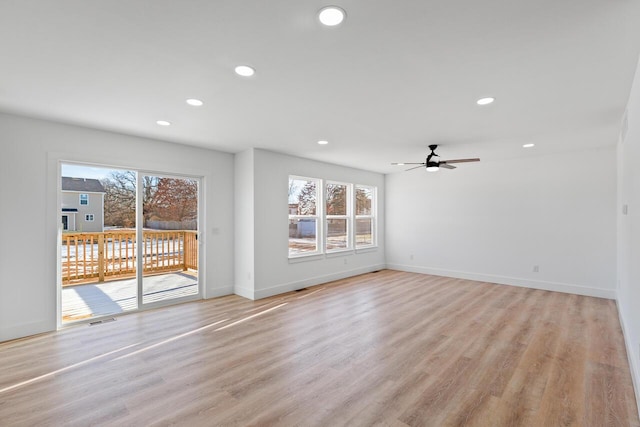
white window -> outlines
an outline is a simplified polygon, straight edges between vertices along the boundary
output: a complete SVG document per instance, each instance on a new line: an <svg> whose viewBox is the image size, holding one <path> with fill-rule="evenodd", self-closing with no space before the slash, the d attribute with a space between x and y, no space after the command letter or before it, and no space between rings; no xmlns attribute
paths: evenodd
<svg viewBox="0 0 640 427"><path fill-rule="evenodd" d="M351 185L347 184L328 182L325 187L326 201L326 247L327 252L350 249L352 247L350 235L351 226L350 222L351 208L351 200L350 193Z"/></svg>
<svg viewBox="0 0 640 427"><path fill-rule="evenodd" d="M89 203L89 201L88 194L81 194L80 193L79 198L80 205L88 205Z"/></svg>
<svg viewBox="0 0 640 427"><path fill-rule="evenodd" d="M335 182L312 178L290 176L288 198L289 240L288 249L290 258L352 250L376 246L376 187Z"/></svg>
<svg viewBox="0 0 640 427"><path fill-rule="evenodd" d="M355 210L355 244L356 248L360 248L370 246L374 246L376 242L375 228L375 187L362 186L358 185L355 188L356 209Z"/></svg>
<svg viewBox="0 0 640 427"><path fill-rule="evenodd" d="M320 185L320 180L311 178L297 177L289 177L289 192L288 196L289 212L289 257L293 256L315 254L321 252L319 236L319 219L320 215L318 201L322 199L319 197Z"/></svg>
<svg viewBox="0 0 640 427"><path fill-rule="evenodd" d="M85 221L94 221L94 214L86 214L85 217Z"/></svg>

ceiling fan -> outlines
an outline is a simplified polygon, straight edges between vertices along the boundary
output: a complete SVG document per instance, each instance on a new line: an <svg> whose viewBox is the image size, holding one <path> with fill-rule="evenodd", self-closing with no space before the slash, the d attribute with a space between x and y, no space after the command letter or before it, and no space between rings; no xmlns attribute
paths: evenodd
<svg viewBox="0 0 640 427"><path fill-rule="evenodd" d="M432 158L440 156L434 152L439 145L428 145L431 152L426 159L426 161L421 163L392 163L392 165L419 165L405 170L407 171L419 168L424 166L428 172L434 172L439 170L439 168L454 169L457 167L450 164L455 163L476 162L481 160L478 158L461 159L445 160L437 160Z"/></svg>

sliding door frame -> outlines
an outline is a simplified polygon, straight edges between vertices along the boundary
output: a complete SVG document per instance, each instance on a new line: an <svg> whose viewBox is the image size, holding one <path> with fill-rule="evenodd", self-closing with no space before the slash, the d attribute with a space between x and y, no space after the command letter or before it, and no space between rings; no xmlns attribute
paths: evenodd
<svg viewBox="0 0 640 427"><path fill-rule="evenodd" d="M51 215L56 217L56 239L51 239L55 242L56 264L55 274L56 280L56 296L55 300L56 330L80 324L98 321L118 316L187 302L200 300L206 298L205 269L204 263L206 248L203 229L206 227L205 218L206 211L204 197L206 184L204 175L192 175L187 173L159 171L138 167L114 164L108 164L79 159L75 159L73 155L58 153L49 153L47 161L51 168L55 168L56 184L48 188L55 189L55 208ZM62 171L62 164L120 170L128 170L136 173L136 240L142 243L143 224L142 199L141 195L142 189L141 182L144 175L172 178L191 179L198 182L197 213L198 269L197 274L198 292L194 295L144 304L142 300L142 286L143 272L142 245L138 244L136 250L136 256L139 261L136 270L137 296L137 309L65 323L62 322L62 273L61 264L62 224L60 214L62 207L62 189L61 185Z"/></svg>

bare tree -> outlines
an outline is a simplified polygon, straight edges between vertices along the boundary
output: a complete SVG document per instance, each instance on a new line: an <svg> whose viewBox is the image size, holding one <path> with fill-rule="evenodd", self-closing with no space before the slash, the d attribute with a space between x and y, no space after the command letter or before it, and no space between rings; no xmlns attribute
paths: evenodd
<svg viewBox="0 0 640 427"><path fill-rule="evenodd" d="M316 215L316 204L317 194L316 185L315 181L307 181L300 191L298 198L298 215Z"/></svg>
<svg viewBox="0 0 640 427"><path fill-rule="evenodd" d="M326 215L346 215L347 213L346 209L347 195L347 187L342 184L326 184Z"/></svg>
<svg viewBox="0 0 640 427"><path fill-rule="evenodd" d="M144 175L143 180L142 202L143 208L144 227L149 220L182 222L197 219L197 208L198 190L197 181L188 179L164 178ZM136 226L136 186L137 182L136 171L112 171L110 177L101 181L106 192L105 197L105 225L131 228Z"/></svg>
<svg viewBox="0 0 640 427"><path fill-rule="evenodd" d="M136 226L136 182L137 176L135 171L121 171L111 171L109 178L100 180L106 192L104 209L105 221L105 225L131 228ZM151 213L154 202L154 196L157 191L158 182L159 178L150 176L143 176L143 212L146 221Z"/></svg>
<svg viewBox="0 0 640 427"><path fill-rule="evenodd" d="M372 211L372 205L371 207L372 198L372 194L370 189L362 188L356 188L356 215L370 215Z"/></svg>
<svg viewBox="0 0 640 427"><path fill-rule="evenodd" d="M197 200L198 194L197 181L186 179L160 178L157 183L157 187L152 199L150 218L165 221L180 221L195 220L197 217Z"/></svg>

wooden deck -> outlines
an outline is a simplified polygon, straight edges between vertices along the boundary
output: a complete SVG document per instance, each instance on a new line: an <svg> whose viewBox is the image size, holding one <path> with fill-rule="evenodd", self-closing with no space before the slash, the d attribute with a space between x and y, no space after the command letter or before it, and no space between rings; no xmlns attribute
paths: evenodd
<svg viewBox="0 0 640 427"><path fill-rule="evenodd" d="M71 322L99 316L111 315L133 310L137 308L137 286L135 278L95 284L87 284L62 288L62 304L63 322ZM175 272L166 274L144 277L143 286L144 293L143 302L148 303L194 295L198 293L197 279L193 276L182 272Z"/></svg>

